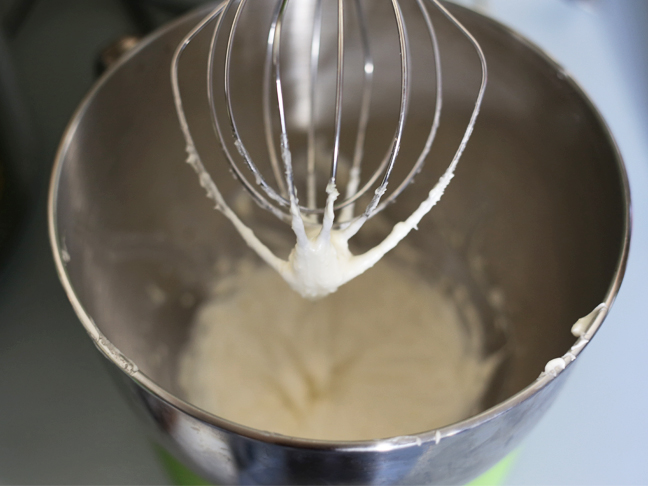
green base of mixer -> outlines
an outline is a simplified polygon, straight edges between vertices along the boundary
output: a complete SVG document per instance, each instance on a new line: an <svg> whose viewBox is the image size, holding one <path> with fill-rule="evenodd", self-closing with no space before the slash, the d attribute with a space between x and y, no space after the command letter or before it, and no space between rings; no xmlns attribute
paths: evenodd
<svg viewBox="0 0 648 486"><path fill-rule="evenodd" d="M467 486L498 486L503 484L514 462L516 452L514 451L484 473L470 482L469 482Z"/></svg>
<svg viewBox="0 0 648 486"><path fill-rule="evenodd" d="M171 483L180 486L195 486L212 485L191 471L160 446L154 445L154 449L162 463L164 468L171 479Z"/></svg>
<svg viewBox="0 0 648 486"><path fill-rule="evenodd" d="M180 486L196 486L211 485L211 484L192 472L161 447L157 446L155 448L158 455L173 484ZM516 453L514 452L503 459L489 470L470 482L467 486L497 486L503 483L513 464Z"/></svg>

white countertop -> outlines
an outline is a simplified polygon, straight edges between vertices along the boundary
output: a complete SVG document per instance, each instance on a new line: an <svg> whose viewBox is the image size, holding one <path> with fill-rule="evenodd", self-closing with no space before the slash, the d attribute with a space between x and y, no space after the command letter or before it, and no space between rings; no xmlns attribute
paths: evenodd
<svg viewBox="0 0 648 486"><path fill-rule="evenodd" d="M482 0L461 2L479 9L513 28L540 46L569 71L589 95L607 122L619 146L627 168L631 188L633 220L630 255L623 285L606 321L578 360L576 367L554 405L521 446L519 455L506 484L511 485L631 485L648 484L648 320L644 317L648 295L648 29L648 3L644 0Z"/></svg>

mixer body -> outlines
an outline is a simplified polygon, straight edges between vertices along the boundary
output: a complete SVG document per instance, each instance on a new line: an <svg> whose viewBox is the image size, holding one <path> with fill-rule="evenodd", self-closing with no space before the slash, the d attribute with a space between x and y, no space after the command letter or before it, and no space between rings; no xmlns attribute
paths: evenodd
<svg viewBox="0 0 648 486"><path fill-rule="evenodd" d="M575 83L544 54L502 26L469 10L448 4L450 10L480 42L489 64L489 85L473 137L443 199L406 240L422 256L414 265L428 279L448 278L464 286L484 325L484 354L502 352L502 363L477 412L465 420L417 435L361 442L320 442L282 436L245 427L200 410L186 401L177 380L178 357L188 339L191 319L213 284L213 266L224 258L232 263L251 254L228 222L205 196L186 160L185 146L175 116L168 71L175 46L207 10L192 13L151 36L105 75L78 110L61 145L52 180L50 204L50 233L59 275L78 316L158 442L201 476L218 483L304 484L462 484L490 468L515 447L549 407L586 344L598 329L621 284L629 242L629 193L623 163L603 120ZM447 40L443 49L445 118L437 138L437 155L396 203L380 213L392 225L412 212L444 170L463 133L473 105L480 74L471 47L441 24L437 35ZM224 195L272 242L290 241L290 230L265 211L236 198L242 188L229 174L220 149L214 142L208 113L197 111L192 120L198 146ZM412 84L412 99L401 157L412 155L428 133L430 86L423 82ZM391 121L398 106L380 91L401 83L397 73L376 81L373 113L379 120L371 127L373 140L392 139L393 123L380 124L381 112ZM189 51L180 83L205 83L200 51L208 47L209 35L197 38L196 51ZM287 101L294 152L300 156L300 100L289 94ZM578 340L570 333L572 325L602 303ZM378 224L355 243L360 249L374 245L382 230ZM185 104L199 107L205 103L205 93L187 90ZM250 104L261 103L254 79L235 80L249 87ZM544 371L547 361L566 355L565 366ZM243 111L238 117L241 126L260 122ZM286 77L299 75L300 66L285 63ZM387 62L392 53L377 51L375 63ZM323 52L320 70L326 80L327 56ZM286 40L299 46L301 35L297 31ZM417 42L416 25L409 25L411 43ZM375 2L372 14L379 19L383 8Z"/></svg>

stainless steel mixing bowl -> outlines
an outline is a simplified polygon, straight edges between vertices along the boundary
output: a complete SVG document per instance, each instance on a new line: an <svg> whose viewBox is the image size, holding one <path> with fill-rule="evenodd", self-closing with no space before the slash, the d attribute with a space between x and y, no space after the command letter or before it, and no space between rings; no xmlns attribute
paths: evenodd
<svg viewBox="0 0 648 486"><path fill-rule="evenodd" d="M629 244L629 192L622 160L602 118L568 74L535 47L499 24L467 9L448 5L482 45L489 63L489 85L478 124L455 178L441 202L407 240L423 256L416 265L430 280L442 275L462 284L479 310L483 324L484 354L500 351L505 357L476 414L462 421L413 436L358 442L317 442L262 432L214 416L185 401L176 376L178 354L188 337L191 317L209 291L215 261L224 256L233 261L249 253L229 223L211 207L188 164L171 97L169 62L176 45L205 11L192 13L152 35L102 78L75 114L60 147L52 179L50 199L50 234L60 278L80 319L142 415L156 441L199 474L216 482L304 484L462 483L482 473L512 450L548 408L581 352L601 324L620 286ZM439 134L436 161L448 161L472 107L479 73L473 52L446 23L439 25L439 36L450 40L442 46L445 75L445 119ZM240 188L226 172L207 115L197 110L191 121L206 162L227 197L235 198ZM396 204L384 211L386 220L397 221L419 204L444 167L433 160ZM414 99L406 133L415 142L426 135L422 121L430 88L426 83L413 84ZM202 36L184 63L180 81L186 86L204 86L204 63L199 56L208 38ZM382 92L399 80L388 77L376 84L375 114L393 120L393 99ZM241 102L261 105L255 77L237 80L249 88ZM272 218L254 209L250 220L262 234L273 224ZM198 107L205 103L202 89L186 90L187 105ZM375 141L392 129L390 123L375 123ZM572 325L585 315L579 340L570 333ZM241 125L258 123L244 109L238 117ZM370 15L390 15L376 1ZM368 245L380 231L378 227L357 245ZM377 63L390 60L388 49L376 53ZM298 99L288 98L289 113L297 113ZM412 44L418 43L415 24L409 27ZM298 140L300 125L296 119L290 128ZM297 33L286 42L304 42ZM323 55L322 70L331 68ZM401 160L409 155L405 145Z"/></svg>

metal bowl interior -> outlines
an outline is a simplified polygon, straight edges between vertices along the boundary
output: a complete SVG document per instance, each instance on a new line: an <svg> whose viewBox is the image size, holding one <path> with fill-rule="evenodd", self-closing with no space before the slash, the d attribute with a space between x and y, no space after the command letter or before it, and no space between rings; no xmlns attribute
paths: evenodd
<svg viewBox="0 0 648 486"><path fill-rule="evenodd" d="M481 43L489 65L489 84L478 124L445 197L407 240L424 257L416 262L427 279L446 275L466 286L484 321L484 354L504 349L507 354L476 415L434 431L423 431L418 440L431 442L486 423L541 392L560 373L537 380L547 362L568 352L575 341L570 327L602 303L611 306L623 274L629 238L629 192L622 161L603 120L573 80L543 53L502 26L473 12L452 5L452 11ZM264 442L321 450L380 451L386 442L322 443L267 434L211 415L187 403L177 382L177 359L189 335L192 315L210 290L215 262L224 255L233 260L250 254L228 221L214 210L189 166L174 110L168 72L173 49L204 12L195 12L150 37L104 76L76 113L62 143L53 173L50 206L50 232L59 274L78 314L100 349L145 390L172 407L213 427ZM400 199L381 214L383 223L400 221L421 202L449 161L472 109L480 72L474 54L446 22L439 23L444 69L444 114L433 158ZM242 190L228 173L206 112L197 110L191 121L199 147L220 188L232 199ZM398 160L409 160L427 133L422 120L429 119L430 84L414 81L412 109L406 127L408 139ZM393 97L385 95L399 80L395 73L376 85L376 120L371 135L380 141L393 131ZM183 86L204 85L204 53L209 37L201 35L187 55L181 78ZM279 231L279 247L290 234L263 211L254 209L249 221L260 231ZM294 151L301 151L298 99L287 98L288 112L293 114ZM254 83L260 76L239 80L251 107L260 104L260 92ZM441 478L448 482L463 479L483 470L487 461L473 466ZM381 234L382 224L375 224L357 243L358 250L372 244ZM205 92L185 90L188 106L204 104ZM255 125L254 111L240 110L239 123ZM376 52L377 63L388 62L393 53L386 49ZM488 459L491 463L517 442L509 441ZM603 311L585 333L590 339L605 315ZM385 147L367 148L369 157L379 158ZM428 67L421 67L414 79L428 79ZM370 13L378 20L386 13L377 5ZM415 24L410 27L411 43L418 43ZM250 64L246 69L261 72L263 66ZM399 164L395 176L401 177L406 165ZM288 76L300 66L287 64ZM322 63L324 73L335 65Z"/></svg>

